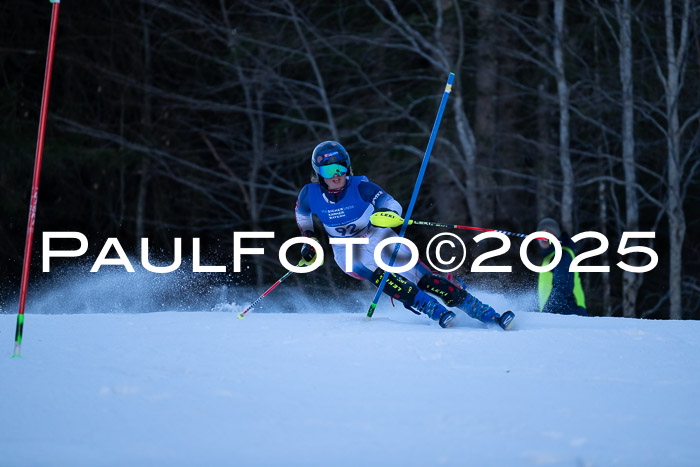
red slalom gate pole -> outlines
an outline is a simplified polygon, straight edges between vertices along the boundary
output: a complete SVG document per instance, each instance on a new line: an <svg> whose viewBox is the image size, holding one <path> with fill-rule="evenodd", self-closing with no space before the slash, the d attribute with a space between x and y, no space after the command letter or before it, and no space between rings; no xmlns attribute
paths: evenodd
<svg viewBox="0 0 700 467"><path fill-rule="evenodd" d="M60 0L50 0L53 5L47 56L41 106L40 119L37 143L28 221L26 236L20 293L19 307L13 357L19 357L23 332L24 314L29 277L31 254L36 216L40 176L46 124L50 85L54 54Z"/></svg>

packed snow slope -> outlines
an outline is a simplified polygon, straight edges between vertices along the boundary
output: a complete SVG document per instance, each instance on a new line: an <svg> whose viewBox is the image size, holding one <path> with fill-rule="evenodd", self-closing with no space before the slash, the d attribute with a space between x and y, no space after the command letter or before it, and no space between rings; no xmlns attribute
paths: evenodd
<svg viewBox="0 0 700 467"><path fill-rule="evenodd" d="M271 299L266 307L237 320L241 306L217 306L214 312L27 314L21 358L11 358L16 314L0 313L0 411L0 466L251 466L264 465L319 466L521 466L700 466L700 322L656 321L615 318L588 318L519 312L512 332L485 326L461 314L455 327L446 330L383 299L371 322L363 317L371 296L364 294L331 311L318 305L302 304L305 312L277 312L285 307ZM502 310L508 305L505 297L485 297Z"/></svg>

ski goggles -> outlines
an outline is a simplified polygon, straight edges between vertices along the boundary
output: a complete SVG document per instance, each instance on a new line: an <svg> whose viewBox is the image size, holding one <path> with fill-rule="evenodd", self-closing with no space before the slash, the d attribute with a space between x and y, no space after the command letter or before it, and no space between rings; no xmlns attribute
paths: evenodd
<svg viewBox="0 0 700 467"><path fill-rule="evenodd" d="M319 173L322 177L326 179L330 179L336 175L341 176L347 173L348 168L343 165L339 164L332 164L319 167Z"/></svg>

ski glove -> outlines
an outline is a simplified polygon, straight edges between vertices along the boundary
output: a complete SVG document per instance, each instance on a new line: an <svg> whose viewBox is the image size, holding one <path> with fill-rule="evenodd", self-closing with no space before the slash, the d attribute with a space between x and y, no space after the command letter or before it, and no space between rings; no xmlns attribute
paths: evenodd
<svg viewBox="0 0 700 467"><path fill-rule="evenodd" d="M384 228L389 227L396 227L402 224L403 220L396 211L386 208L378 208L370 217L370 222L373 226L378 227Z"/></svg>
<svg viewBox="0 0 700 467"><path fill-rule="evenodd" d="M387 208L379 208L374 211L376 212L387 212L392 213L398 216L399 215L398 212L395 211Z"/></svg>
<svg viewBox="0 0 700 467"><path fill-rule="evenodd" d="M309 244L303 243L301 250L301 256L304 261L310 263L314 260L316 256L316 252L314 247ZM304 237L312 238L315 240L319 240L315 236L313 231L305 231L303 234Z"/></svg>

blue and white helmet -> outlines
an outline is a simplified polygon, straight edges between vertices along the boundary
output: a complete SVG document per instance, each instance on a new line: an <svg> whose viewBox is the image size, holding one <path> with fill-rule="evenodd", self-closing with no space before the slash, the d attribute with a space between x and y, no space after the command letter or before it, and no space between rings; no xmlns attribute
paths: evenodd
<svg viewBox="0 0 700 467"><path fill-rule="evenodd" d="M346 173L350 170L350 157L345 148L339 143L335 141L326 141L317 145L313 151L311 160L314 171L319 177L331 179L335 174L342 175Z"/></svg>

